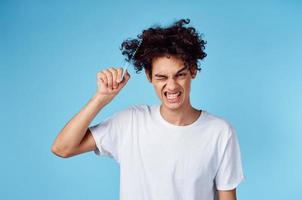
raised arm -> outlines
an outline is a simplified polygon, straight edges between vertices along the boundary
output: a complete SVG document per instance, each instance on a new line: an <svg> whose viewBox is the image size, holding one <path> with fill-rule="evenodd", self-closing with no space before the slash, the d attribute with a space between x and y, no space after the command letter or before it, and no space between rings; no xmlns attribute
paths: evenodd
<svg viewBox="0 0 302 200"><path fill-rule="evenodd" d="M88 128L90 123L101 110L113 99L126 84L131 76L126 72L125 77L122 81L121 79L123 70L121 68L117 69L113 68L110 68L97 73L97 92L89 101L63 128L57 136L50 150L57 156L65 158L69 157L96 149L96 145L91 133Z"/></svg>

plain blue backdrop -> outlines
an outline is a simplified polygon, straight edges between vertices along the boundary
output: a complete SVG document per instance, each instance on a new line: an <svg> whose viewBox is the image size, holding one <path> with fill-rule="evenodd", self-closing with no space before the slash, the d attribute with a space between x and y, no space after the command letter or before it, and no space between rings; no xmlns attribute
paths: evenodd
<svg viewBox="0 0 302 200"><path fill-rule="evenodd" d="M92 152L66 159L60 158L51 153L51 146L56 136L64 125L86 104L96 91L96 72L108 67L120 65L123 58L118 47L124 39L135 37L144 29L157 24L168 25L181 18L191 18L191 24L202 34L207 42L206 51L208 55L201 64L202 70L193 82L191 99L194 106L226 118L236 128L240 144L246 180L237 188L238 199L251 200L267 200L302 199L301 191L302 147L302 93L301 64L302 50L301 1L155 1L24 1L0 0L0 85L1 97L0 109L1 113L0 178L0 198L5 200L22 199L40 200L95 199L117 200L119 196L119 167L115 161L107 157L98 157ZM131 69L132 79L116 99L95 118L92 124L96 124L108 116L133 104L159 104L158 100L151 85L146 81L144 73L137 74Z"/></svg>

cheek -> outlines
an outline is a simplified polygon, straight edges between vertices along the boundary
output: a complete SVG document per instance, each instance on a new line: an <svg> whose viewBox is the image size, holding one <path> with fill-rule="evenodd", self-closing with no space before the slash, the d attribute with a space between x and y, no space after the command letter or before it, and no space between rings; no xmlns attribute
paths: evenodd
<svg viewBox="0 0 302 200"><path fill-rule="evenodd" d="M163 89L164 85L165 84L158 84L154 85L154 87L157 93L160 95Z"/></svg>
<svg viewBox="0 0 302 200"><path fill-rule="evenodd" d="M181 84L183 88L183 89L187 91L188 90L190 90L190 81L186 80L183 80Z"/></svg>
<svg viewBox="0 0 302 200"><path fill-rule="evenodd" d="M188 85L188 81L184 79L179 81L178 80L178 84L182 86L182 87L186 87Z"/></svg>

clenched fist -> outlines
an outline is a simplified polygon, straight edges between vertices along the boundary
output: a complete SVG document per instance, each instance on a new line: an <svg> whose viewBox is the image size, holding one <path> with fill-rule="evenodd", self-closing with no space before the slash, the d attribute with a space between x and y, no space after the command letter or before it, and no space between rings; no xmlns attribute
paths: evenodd
<svg viewBox="0 0 302 200"><path fill-rule="evenodd" d="M110 100L116 96L119 92L126 84L130 78L130 75L126 69L126 71L124 75L124 78L122 78L123 70L122 68L115 68L111 67L109 68L101 71L97 73L97 87L98 85L97 92L98 94L110 98Z"/></svg>

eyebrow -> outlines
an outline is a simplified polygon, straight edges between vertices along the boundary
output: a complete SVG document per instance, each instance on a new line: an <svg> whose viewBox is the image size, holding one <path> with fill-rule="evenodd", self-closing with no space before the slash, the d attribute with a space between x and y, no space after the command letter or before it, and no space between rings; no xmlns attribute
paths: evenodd
<svg viewBox="0 0 302 200"><path fill-rule="evenodd" d="M188 67L188 66L185 65L184 67L179 70L178 70L176 74L178 74L183 71L189 68Z"/></svg>
<svg viewBox="0 0 302 200"><path fill-rule="evenodd" d="M187 67L189 66L184 66L184 67L177 71L176 74L176 75L189 68ZM156 77L167 77L165 75L157 74L153 75Z"/></svg>

